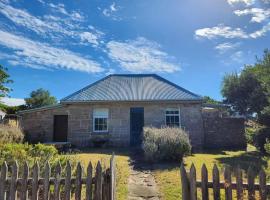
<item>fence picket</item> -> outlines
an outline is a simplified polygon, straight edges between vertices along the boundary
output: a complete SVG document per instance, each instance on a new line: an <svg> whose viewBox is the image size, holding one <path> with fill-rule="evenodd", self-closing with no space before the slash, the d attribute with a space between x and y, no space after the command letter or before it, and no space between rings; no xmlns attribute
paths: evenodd
<svg viewBox="0 0 270 200"><path fill-rule="evenodd" d="M197 195L196 180L196 170L194 164L192 163L190 170L189 178L190 184L190 199L193 200L197 200Z"/></svg>
<svg viewBox="0 0 270 200"><path fill-rule="evenodd" d="M9 195L10 195L9 200L15 200L17 197L17 187L18 171L18 166L17 161L14 161L13 165L12 163L12 168L11 173L12 171L11 178L10 186Z"/></svg>
<svg viewBox="0 0 270 200"><path fill-rule="evenodd" d="M70 192L71 188L71 165L69 161L68 161L66 167L65 171L66 170L65 185L64 191L65 195L65 200L70 200L71 196L71 190Z"/></svg>
<svg viewBox="0 0 270 200"><path fill-rule="evenodd" d="M225 168L224 175L225 187L224 185L225 189L225 199L228 200L232 200L232 191L231 176L231 171L229 167L227 165Z"/></svg>
<svg viewBox="0 0 270 200"><path fill-rule="evenodd" d="M54 200L60 200L60 187L61 171L61 166L59 162L56 167L56 173L54 183Z"/></svg>
<svg viewBox="0 0 270 200"><path fill-rule="evenodd" d="M43 190L43 196L44 200L48 200L49 198L49 189L50 185L49 181L51 174L51 170L49 162L47 160L45 167L44 179Z"/></svg>
<svg viewBox="0 0 270 200"><path fill-rule="evenodd" d="M243 185L242 172L240 168L240 166L238 166L236 170L236 182L237 198L239 200L243 200Z"/></svg>
<svg viewBox="0 0 270 200"><path fill-rule="evenodd" d="M252 170L250 166L248 169L247 175L248 181L248 199L251 200L255 200L255 195L254 184L254 180L255 178Z"/></svg>
<svg viewBox="0 0 270 200"><path fill-rule="evenodd" d="M39 167L38 162L36 162L33 167L32 178L32 188L31 199L33 200L37 200L38 198L38 191L39 187L38 183L39 177Z"/></svg>
<svg viewBox="0 0 270 200"><path fill-rule="evenodd" d="M0 182L0 199L2 200L6 199L6 194L5 189L6 185L5 185L7 178L8 169L7 164L8 163L4 162L1 167Z"/></svg>
<svg viewBox="0 0 270 200"><path fill-rule="evenodd" d="M80 161L77 165L76 175L75 188L75 200L81 200L81 196L82 180L82 167L80 163Z"/></svg>
<svg viewBox="0 0 270 200"><path fill-rule="evenodd" d="M213 194L214 200L220 200L220 177L218 168L216 164L215 164L213 168L212 174L213 182Z"/></svg>
<svg viewBox="0 0 270 200"><path fill-rule="evenodd" d="M261 200L265 200L267 199L267 195L266 180L266 175L264 170L261 170L259 174L259 179L260 189L259 193L260 191L260 196Z"/></svg>
<svg viewBox="0 0 270 200"><path fill-rule="evenodd" d="M188 178L183 162L182 163L180 169L181 178L182 192L182 199L184 200L188 200L190 199L189 184Z"/></svg>
<svg viewBox="0 0 270 200"><path fill-rule="evenodd" d="M96 167L95 183L95 191L94 200L102 200L102 169L101 164L99 161Z"/></svg>
<svg viewBox="0 0 270 200"><path fill-rule="evenodd" d="M92 164L90 161L87 168L87 172L86 187L86 200L92 200Z"/></svg>
<svg viewBox="0 0 270 200"><path fill-rule="evenodd" d="M116 189L116 178L115 178L116 176L115 171L116 173L115 166L115 157L114 153L113 153L110 160L110 176L111 176L110 180L111 178L110 183L110 200L115 200L116 198L115 194L116 195L115 187Z"/></svg>
<svg viewBox="0 0 270 200"><path fill-rule="evenodd" d="M21 190L20 192L21 198L19 199L23 200L27 200L28 198L28 183L29 169L28 164L29 163L25 162L23 168L23 173L21 185Z"/></svg>
<svg viewBox="0 0 270 200"><path fill-rule="evenodd" d="M201 169L201 177L202 175L201 179L202 183L201 187L202 195L202 200L207 200L209 199L208 188L208 172L205 164L204 163Z"/></svg>

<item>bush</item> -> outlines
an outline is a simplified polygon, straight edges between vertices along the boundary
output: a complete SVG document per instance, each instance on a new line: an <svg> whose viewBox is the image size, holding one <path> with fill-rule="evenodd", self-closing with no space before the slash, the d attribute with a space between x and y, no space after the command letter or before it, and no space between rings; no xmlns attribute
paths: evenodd
<svg viewBox="0 0 270 200"><path fill-rule="evenodd" d="M270 154L270 140L268 139L267 139L265 144L264 147L266 153L269 154Z"/></svg>
<svg viewBox="0 0 270 200"><path fill-rule="evenodd" d="M0 125L0 143L19 143L23 141L24 137L22 130L20 128L7 125L1 124Z"/></svg>
<svg viewBox="0 0 270 200"><path fill-rule="evenodd" d="M143 148L146 161L181 161L183 157L191 152L191 147L190 142L188 136L185 131L179 128L172 128L166 127L161 129L149 127L145 127L144 129L143 138Z"/></svg>
<svg viewBox="0 0 270 200"><path fill-rule="evenodd" d="M256 134L254 134L253 138L253 142L257 149L262 152L264 153L266 152L265 150L265 146L267 139L270 139L270 128L262 128L258 130Z"/></svg>
<svg viewBox="0 0 270 200"><path fill-rule="evenodd" d="M46 164L47 160L50 164L53 172L58 162L59 163L63 166L65 166L67 161L70 160L67 156L61 155L58 153L57 149L53 146L41 144L31 145L26 143L24 144L9 143L7 144L0 144L0 164L2 164L5 160L9 166L11 164L16 160L21 168L25 161L27 161L29 165L29 167L32 167L36 161L40 163L40 166L42 172ZM71 159L72 163L74 162Z"/></svg>

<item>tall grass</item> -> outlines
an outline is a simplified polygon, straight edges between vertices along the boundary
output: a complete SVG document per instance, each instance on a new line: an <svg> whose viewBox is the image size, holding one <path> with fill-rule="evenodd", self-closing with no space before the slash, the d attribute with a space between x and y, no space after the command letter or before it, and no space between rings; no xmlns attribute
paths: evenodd
<svg viewBox="0 0 270 200"><path fill-rule="evenodd" d="M19 143L23 142L24 136L24 135L21 129L17 127L1 124L0 125L0 143Z"/></svg>

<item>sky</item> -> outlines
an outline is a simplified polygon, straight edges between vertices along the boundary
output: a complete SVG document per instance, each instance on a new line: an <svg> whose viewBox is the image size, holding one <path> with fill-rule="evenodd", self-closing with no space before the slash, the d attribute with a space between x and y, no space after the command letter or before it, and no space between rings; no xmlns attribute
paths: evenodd
<svg viewBox="0 0 270 200"><path fill-rule="evenodd" d="M13 98L24 98L29 96L30 92L39 88L47 89L59 100L72 93L110 74L155 73L197 94L204 96L209 96L218 100L222 99L220 92L224 75L233 72L239 73L243 66L256 63L256 56L261 57L264 49L270 48L270 0L137 0L107 1L103 0L68 0L60 1L30 0L0 0L0 64L8 68L13 84L7 85L14 90L9 94Z"/></svg>

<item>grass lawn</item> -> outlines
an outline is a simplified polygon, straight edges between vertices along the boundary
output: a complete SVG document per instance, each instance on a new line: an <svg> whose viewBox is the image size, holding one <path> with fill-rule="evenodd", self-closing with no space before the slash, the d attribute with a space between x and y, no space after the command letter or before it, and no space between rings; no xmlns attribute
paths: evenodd
<svg viewBox="0 0 270 200"><path fill-rule="evenodd" d="M103 167L109 166L109 161L113 151L114 152L116 156L117 179L117 199L122 200L126 200L128 192L127 187L127 183L129 175L129 164L128 162L129 158L128 154L128 150L124 150L100 149L91 149L91 150L76 154L75 157L76 161L80 161L83 166L85 171L87 167L90 160L92 163L93 167L95 167L98 161L101 161Z"/></svg>
<svg viewBox="0 0 270 200"><path fill-rule="evenodd" d="M226 165L232 166L232 169L237 167L239 165L241 169L246 171L249 166L251 166L255 172L259 172L261 168L265 169L269 180L270 170L269 168L270 164L270 157L262 157L253 147L249 147L247 152L245 151L213 151L211 152L194 154L185 158L184 162L188 170L193 162L197 170L197 178L201 177L200 171L202 164L205 163L208 169L209 179L212 178L211 174L213 166L216 162L220 170L221 170ZM162 199L171 200L181 199L181 184L180 179L179 164L162 164L155 166L154 174L159 187L160 191L162 195ZM224 171L220 171L221 175ZM199 197L200 192L198 192Z"/></svg>

